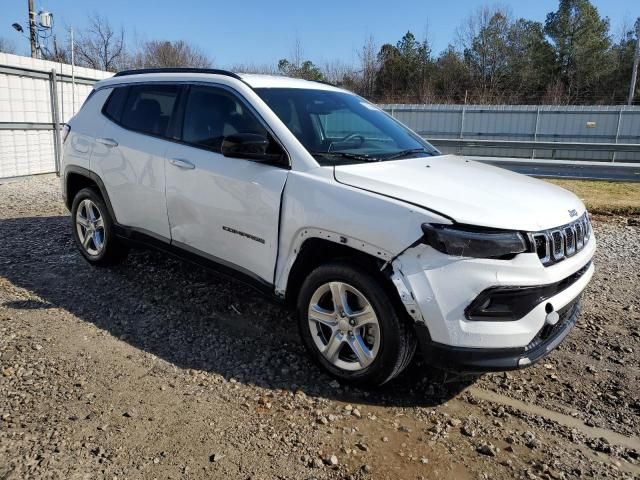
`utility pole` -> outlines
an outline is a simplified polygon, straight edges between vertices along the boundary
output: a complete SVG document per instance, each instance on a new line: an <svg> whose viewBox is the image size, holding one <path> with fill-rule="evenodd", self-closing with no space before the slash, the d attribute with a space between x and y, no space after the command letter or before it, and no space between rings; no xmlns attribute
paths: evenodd
<svg viewBox="0 0 640 480"><path fill-rule="evenodd" d="M640 60L640 16L635 23L636 31L636 44L632 74L629 92L628 101L628 105L630 106L633 104L634 96L636 88L636 84L638 71L638 67Z"/></svg>
<svg viewBox="0 0 640 480"><path fill-rule="evenodd" d="M74 31L72 27L70 29L71 57L71 61L72 83L72 112L75 116L75 108L76 104L75 102L76 98L75 93L75 50L74 35Z"/></svg>
<svg viewBox="0 0 640 480"><path fill-rule="evenodd" d="M36 59L38 56L37 39L36 24L35 13L33 4L33 0L28 0L29 24L30 35L31 57Z"/></svg>

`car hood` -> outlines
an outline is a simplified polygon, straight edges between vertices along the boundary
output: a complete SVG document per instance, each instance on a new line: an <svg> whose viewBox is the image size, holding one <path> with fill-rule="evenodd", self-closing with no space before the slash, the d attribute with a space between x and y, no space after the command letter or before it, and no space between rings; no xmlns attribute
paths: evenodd
<svg viewBox="0 0 640 480"><path fill-rule="evenodd" d="M459 223L503 229L535 231L556 227L570 222L585 211L583 203L572 193L549 183L479 162L472 161L460 156L446 155L439 156L340 166L335 166L334 173L337 182L408 202L447 216Z"/></svg>

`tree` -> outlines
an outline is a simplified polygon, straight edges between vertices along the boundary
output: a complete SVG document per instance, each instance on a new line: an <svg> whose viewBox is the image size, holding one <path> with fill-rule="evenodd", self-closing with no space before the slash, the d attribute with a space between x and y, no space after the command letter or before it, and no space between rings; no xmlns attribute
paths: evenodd
<svg viewBox="0 0 640 480"><path fill-rule="evenodd" d="M15 54L16 50L15 44L11 41L5 38L1 37L0 38L0 53L4 53Z"/></svg>
<svg viewBox="0 0 640 480"><path fill-rule="evenodd" d="M512 57L510 38L511 21L508 12L502 9L483 6L469 16L459 32L464 54L465 61L469 68L472 80L479 96L480 101L494 101L495 97L503 91L510 72L509 62Z"/></svg>
<svg viewBox="0 0 640 480"><path fill-rule="evenodd" d="M631 79L635 50L637 39L635 27L627 22L623 27L618 41L612 46L611 53L612 68L609 80L604 83L607 85L608 98L606 99L608 103L624 102L628 95L630 78ZM640 81L636 86L636 95L640 94Z"/></svg>
<svg viewBox="0 0 640 480"><path fill-rule="evenodd" d="M59 42L56 35L54 35L51 44L41 45L42 57L46 60L62 63L71 63L71 49L69 44L63 44Z"/></svg>
<svg viewBox="0 0 640 480"><path fill-rule="evenodd" d="M545 26L545 32L551 39L555 48L556 55L559 71L559 79L562 83L571 101L583 101L591 99L602 91L605 79L610 75L612 68L611 57L609 53L611 42L609 35L609 19L601 18L596 8L587 0L560 0L558 11L547 14Z"/></svg>
<svg viewBox="0 0 640 480"><path fill-rule="evenodd" d="M279 72L282 74L290 77L299 78L316 81L327 81L321 69L310 60L303 59L303 51L300 39L296 37L290 59L284 58L279 60L277 67Z"/></svg>
<svg viewBox="0 0 640 480"><path fill-rule="evenodd" d="M509 33L509 51L510 55L508 69L508 75L505 87L510 91L513 98L520 103L537 103L544 96L557 73L554 50L545 37L543 25L539 22L519 19L510 26Z"/></svg>
<svg viewBox="0 0 640 480"><path fill-rule="evenodd" d="M410 98L414 101L424 102L430 89L429 74L432 68L431 50L427 40L419 42L409 30L395 46L388 44L383 45L378 54L378 60L380 67L376 79L376 89L378 97L387 99Z"/></svg>
<svg viewBox="0 0 640 480"><path fill-rule="evenodd" d="M177 41L167 41L153 40L144 43L140 51L135 54L132 63L133 68L152 68L175 67L186 67L205 68L210 67L212 63L205 53L193 45L181 40Z"/></svg>
<svg viewBox="0 0 640 480"><path fill-rule="evenodd" d="M465 99L468 89L471 88L471 81L468 68L463 59L462 55L451 44L437 57L433 80L434 86L434 93L440 102L449 103L463 103Z"/></svg>
<svg viewBox="0 0 640 480"><path fill-rule="evenodd" d="M368 99L372 99L374 95L376 82L379 66L378 58L376 54L376 44L373 36L369 36L366 40L362 48L358 54L360 62L360 69L361 81L358 89L358 93Z"/></svg>
<svg viewBox="0 0 640 480"><path fill-rule="evenodd" d="M116 31L106 19L98 15L89 17L89 26L80 32L75 46L76 52L76 61L81 65L100 70L117 71L122 68L127 58L127 53L125 47L125 35L123 27Z"/></svg>
<svg viewBox="0 0 640 480"><path fill-rule="evenodd" d="M287 76L309 80L318 81L324 81L326 80L320 68L311 61L306 59L297 65L287 59L281 59L278 63L278 69L280 73Z"/></svg>

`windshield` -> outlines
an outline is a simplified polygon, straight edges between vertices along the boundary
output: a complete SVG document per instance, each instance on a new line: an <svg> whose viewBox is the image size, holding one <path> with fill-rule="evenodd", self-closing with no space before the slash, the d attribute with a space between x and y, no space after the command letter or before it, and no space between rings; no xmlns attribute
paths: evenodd
<svg viewBox="0 0 640 480"><path fill-rule="evenodd" d="M376 107L360 97L350 93L312 89L285 88L259 88L255 91L268 105L321 165L340 163L355 163L369 161L380 161L429 155L439 155L438 151L427 142Z"/></svg>

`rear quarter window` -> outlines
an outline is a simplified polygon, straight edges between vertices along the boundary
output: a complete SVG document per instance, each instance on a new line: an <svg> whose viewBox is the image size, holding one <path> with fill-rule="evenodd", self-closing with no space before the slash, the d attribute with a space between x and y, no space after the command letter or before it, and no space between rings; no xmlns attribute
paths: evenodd
<svg viewBox="0 0 640 480"><path fill-rule="evenodd" d="M102 112L106 116L115 122L120 124L120 119L122 112L123 107L127 96L128 91L128 87L118 87L114 88L103 108Z"/></svg>

